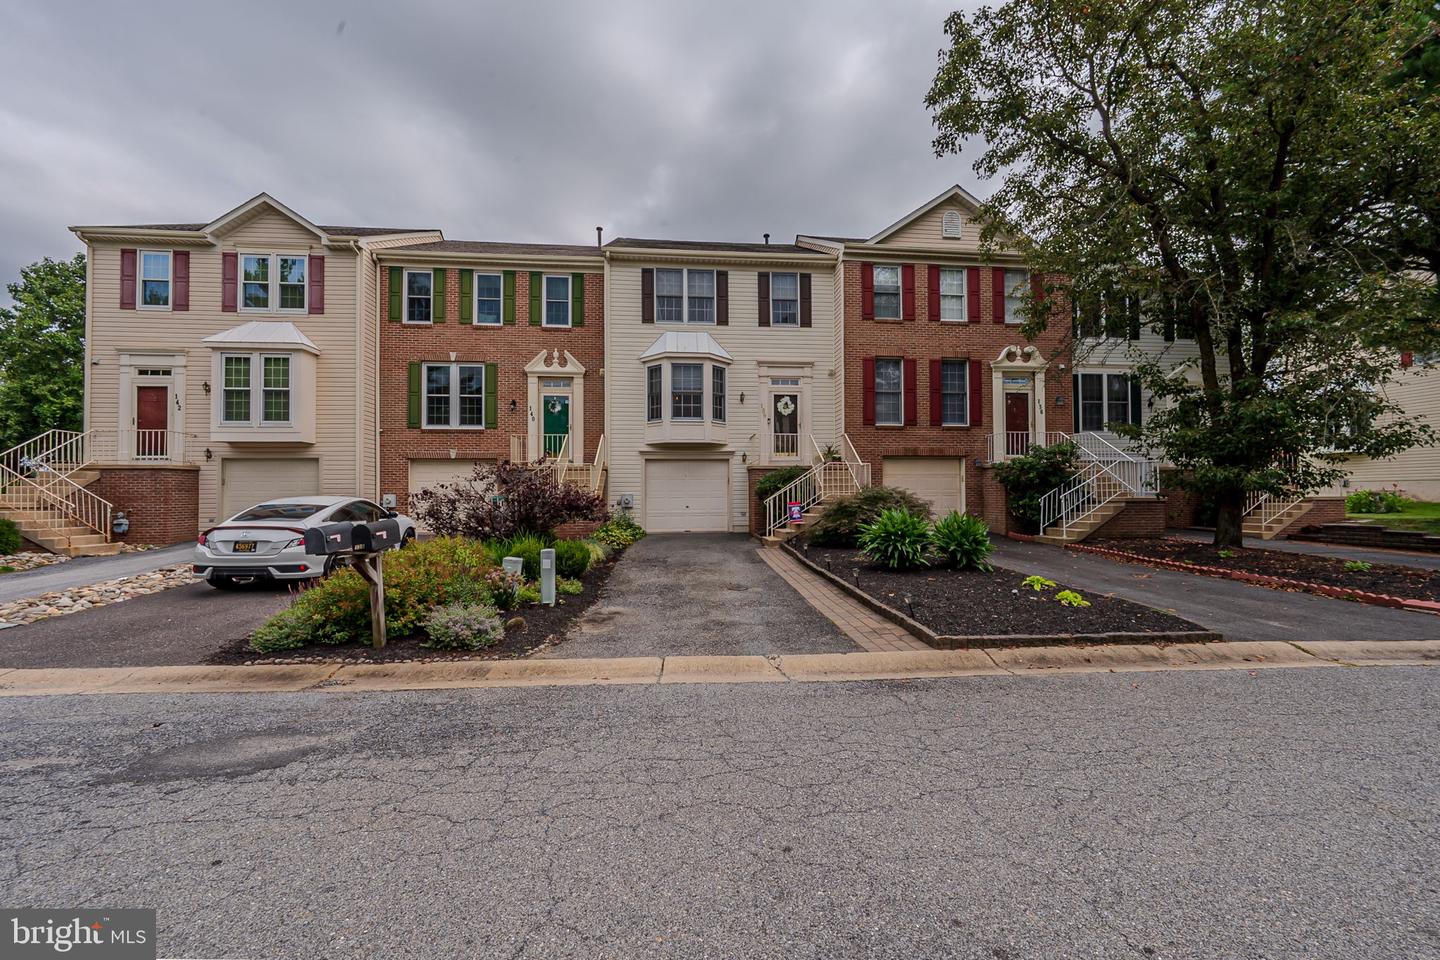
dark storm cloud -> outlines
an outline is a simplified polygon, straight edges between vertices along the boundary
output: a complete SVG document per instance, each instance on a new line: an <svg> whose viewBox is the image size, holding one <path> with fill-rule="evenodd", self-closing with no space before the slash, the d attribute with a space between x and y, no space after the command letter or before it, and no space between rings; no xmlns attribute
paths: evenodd
<svg viewBox="0 0 1440 960"><path fill-rule="evenodd" d="M871 233L955 181L983 193L965 160L933 158L925 96L950 4L852 2L403 4L308 2L192 3L7 3L0 54L0 276L13 279L22 263L79 248L64 228L75 223L205 220L265 189L317 222L440 227L452 238L590 243L597 224L618 235L747 240L771 232Z"/></svg>

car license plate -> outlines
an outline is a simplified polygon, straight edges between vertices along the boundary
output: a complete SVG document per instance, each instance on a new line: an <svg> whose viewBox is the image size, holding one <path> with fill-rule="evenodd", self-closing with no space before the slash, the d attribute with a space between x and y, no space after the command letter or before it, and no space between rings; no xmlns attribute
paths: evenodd
<svg viewBox="0 0 1440 960"><path fill-rule="evenodd" d="M254 553L256 549L256 541L236 541L233 546L234 553Z"/></svg>

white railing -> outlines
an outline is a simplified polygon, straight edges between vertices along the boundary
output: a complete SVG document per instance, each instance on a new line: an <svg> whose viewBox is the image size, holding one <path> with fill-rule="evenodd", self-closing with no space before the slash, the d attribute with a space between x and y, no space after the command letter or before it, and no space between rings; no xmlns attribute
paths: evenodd
<svg viewBox="0 0 1440 960"><path fill-rule="evenodd" d="M1045 494L1040 503L1040 528L1042 533L1057 526L1062 536L1101 507L1121 498L1155 497L1159 490L1159 461L1140 457L1124 450L1097 434L1083 433L1068 438L1076 443L1081 462L1078 473L1068 481Z"/></svg>
<svg viewBox="0 0 1440 960"><path fill-rule="evenodd" d="M23 514L24 526L55 530L80 525L102 534L106 542L110 540L113 505L58 473L44 473L37 479L24 476L0 465L0 500L7 510Z"/></svg>
<svg viewBox="0 0 1440 960"><path fill-rule="evenodd" d="M565 482L567 478L567 471L570 464L571 450L568 435L557 435L563 437L554 456L545 458L542 462L540 469L550 472L555 484L559 485Z"/></svg>
<svg viewBox="0 0 1440 960"><path fill-rule="evenodd" d="M569 433L546 433L541 436L542 444L541 459L559 458L568 445Z"/></svg>
<svg viewBox="0 0 1440 960"><path fill-rule="evenodd" d="M767 447L766 454L768 460L783 459L789 460L798 458L800 454L800 435L796 433L766 433Z"/></svg>
<svg viewBox="0 0 1440 960"><path fill-rule="evenodd" d="M798 504L802 513L820 501L856 493L863 486L857 482L851 465L842 460L826 460L817 464L804 474L765 501L765 535L769 536L790 523L790 503Z"/></svg>
<svg viewBox="0 0 1440 960"><path fill-rule="evenodd" d="M510 454L509 459L512 464L523 464L528 462L529 458L527 454L527 438L522 435L510 435Z"/></svg>
<svg viewBox="0 0 1440 960"><path fill-rule="evenodd" d="M593 493L601 493L604 482L604 477L608 462L608 438L603 432L597 445L596 457L590 467L588 489Z"/></svg>
<svg viewBox="0 0 1440 960"><path fill-rule="evenodd" d="M848 433L841 435L840 453L842 462L846 464L851 474L853 486L857 490L862 489L871 485L871 468L869 463L861 459Z"/></svg>
<svg viewBox="0 0 1440 960"><path fill-rule="evenodd" d="M65 476L94 463L170 462L189 463L186 453L187 440L193 436L176 430L126 428L114 430L95 430L84 432L52 430L0 453L0 465L22 476L54 473Z"/></svg>
<svg viewBox="0 0 1440 960"><path fill-rule="evenodd" d="M1042 435L1034 431L1006 431L1001 436L997 451L997 441L994 434L986 435L986 460L991 463L999 462L1012 457L1022 456L1029 453L1033 447L1042 445L1049 446L1070 438L1064 432L1047 432Z"/></svg>
<svg viewBox="0 0 1440 960"><path fill-rule="evenodd" d="M1263 527L1269 526L1304 501L1305 497L1288 491L1282 496L1278 497L1263 492L1253 491L1248 494L1244 517L1248 520L1253 520Z"/></svg>

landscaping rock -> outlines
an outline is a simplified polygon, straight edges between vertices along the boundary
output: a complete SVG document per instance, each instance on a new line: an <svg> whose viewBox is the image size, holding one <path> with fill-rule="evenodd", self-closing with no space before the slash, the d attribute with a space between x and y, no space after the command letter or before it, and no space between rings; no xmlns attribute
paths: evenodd
<svg viewBox="0 0 1440 960"><path fill-rule="evenodd" d="M0 627L13 626L115 603L193 583L200 579L193 574L191 564L182 564L148 572L44 594L0 604Z"/></svg>

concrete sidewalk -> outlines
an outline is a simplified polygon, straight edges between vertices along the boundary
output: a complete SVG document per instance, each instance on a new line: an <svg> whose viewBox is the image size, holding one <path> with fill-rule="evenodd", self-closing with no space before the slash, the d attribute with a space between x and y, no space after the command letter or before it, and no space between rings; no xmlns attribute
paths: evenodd
<svg viewBox="0 0 1440 960"><path fill-rule="evenodd" d="M1359 560L1371 563L1406 566L1432 570L1440 570L1440 554L1376 548L1365 548L1333 544L1285 540L1263 540L1255 538L1244 538L1244 547L1251 549L1262 549L1337 558L1344 560ZM1165 531L1167 536L1207 543L1213 542L1213 534L1202 530L1173 529Z"/></svg>
<svg viewBox="0 0 1440 960"><path fill-rule="evenodd" d="M1424 613L1371 606L1307 594L1287 592L1217 578L1119 562L1103 557L1041 544L995 539L995 564L1028 575L1037 573L1081 592L1110 594L1170 612L1222 634L1226 640L1335 641L1358 640L1417 640L1440 639L1440 617Z"/></svg>
<svg viewBox="0 0 1440 960"><path fill-rule="evenodd" d="M346 692L497 687L743 683L836 682L957 677L1185 670L1253 670L1263 668L1324 668L1393 665L1440 665L1440 641L1424 642L1352 642L1293 644L1276 642L1146 645L1030 647L770 656L684 656L593 659L417 662L386 664L322 664L18 670L0 671L0 696L292 692Z"/></svg>
<svg viewBox="0 0 1440 960"><path fill-rule="evenodd" d="M58 564L17 573L0 576L0 604L52 592L56 592L151 571L189 561L193 554L193 543L183 543L160 549L122 554L110 557L82 557Z"/></svg>

